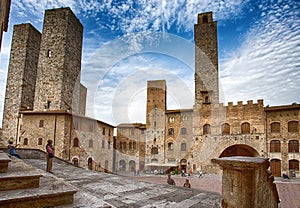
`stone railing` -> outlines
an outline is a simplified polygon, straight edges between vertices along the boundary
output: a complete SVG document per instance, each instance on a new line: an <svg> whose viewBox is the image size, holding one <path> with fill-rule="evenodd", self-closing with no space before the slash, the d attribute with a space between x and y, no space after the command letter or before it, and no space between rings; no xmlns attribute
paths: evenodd
<svg viewBox="0 0 300 208"><path fill-rule="evenodd" d="M265 158L236 156L234 157L225 157L216 159L212 159L212 162L220 165L223 170L222 183L222 208L234 208L238 207L249 208L257 207L272 208L277 208L279 203L279 198L277 190L275 185L273 182L274 178L271 174L271 172L267 170L269 166L269 160Z"/></svg>

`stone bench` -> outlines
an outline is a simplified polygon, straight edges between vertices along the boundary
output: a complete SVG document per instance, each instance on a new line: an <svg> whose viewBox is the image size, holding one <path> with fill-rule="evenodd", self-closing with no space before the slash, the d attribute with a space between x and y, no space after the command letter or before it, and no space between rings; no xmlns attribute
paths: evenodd
<svg viewBox="0 0 300 208"><path fill-rule="evenodd" d="M6 173L8 170L8 163L12 161L11 160L6 153L5 153L1 151L0 154L0 173Z"/></svg>

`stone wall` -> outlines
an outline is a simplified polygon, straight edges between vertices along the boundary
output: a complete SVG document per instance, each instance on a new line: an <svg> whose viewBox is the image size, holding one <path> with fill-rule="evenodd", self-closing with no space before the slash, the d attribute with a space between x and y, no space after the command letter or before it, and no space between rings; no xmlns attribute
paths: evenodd
<svg viewBox="0 0 300 208"><path fill-rule="evenodd" d="M146 163L151 163L151 160L157 160L158 163L164 163L164 147L165 125L165 119L166 105L167 101L166 98L167 94L166 89L166 80L156 80L154 81L147 81L147 93L146 116L146 135L145 140L146 144L145 157ZM154 149L158 151L153 154Z"/></svg>
<svg viewBox="0 0 300 208"><path fill-rule="evenodd" d="M279 198L277 190L275 185L273 182L274 178L268 170L269 166L269 162L267 158L247 157L225 157L218 159L214 159L211 161L218 164L222 167L223 171L222 182L222 207L227 208L243 207L244 208L262 207L267 208L277 208L279 203Z"/></svg>
<svg viewBox="0 0 300 208"><path fill-rule="evenodd" d="M266 114L266 119L267 127L266 132L268 153L268 157L271 161L271 167L272 171L276 172L276 176L280 176L284 173L288 173L291 169L298 175L300 170L294 170L289 168L289 161L293 160L300 161L300 154L298 148L298 152L289 152L288 144L291 140L296 141L300 144L300 138L299 134L300 126L300 104L293 104L288 106L281 106L267 107L265 108ZM291 121L298 121L298 132L288 132L288 123ZM270 150L272 140L273 141L280 141L280 151L276 152ZM272 133L271 126L274 123L279 123L279 127L278 131L273 131ZM276 161L281 164L281 169L276 169Z"/></svg>
<svg viewBox="0 0 300 208"><path fill-rule="evenodd" d="M41 35L31 24L21 24L19 25L15 25L14 28L10 57L7 81L6 91L4 105L4 114L2 127L3 129L3 139L4 145L7 144L7 140L10 138L17 139L16 135L18 130L19 110L22 109L33 109L33 104L35 87L35 83L36 75Z"/></svg>
<svg viewBox="0 0 300 208"><path fill-rule="evenodd" d="M34 110L41 111L45 109L50 110L71 110L75 113L79 113L80 76L81 64L82 42L82 38L83 28L80 22L69 8L62 8L60 9L46 10L44 20L43 31L38 68L38 75L36 85L36 89L34 106Z"/></svg>

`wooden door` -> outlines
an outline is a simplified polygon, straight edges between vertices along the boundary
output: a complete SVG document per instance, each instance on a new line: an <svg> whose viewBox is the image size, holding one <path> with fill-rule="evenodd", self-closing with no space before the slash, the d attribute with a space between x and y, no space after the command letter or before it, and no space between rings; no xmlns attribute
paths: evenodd
<svg viewBox="0 0 300 208"><path fill-rule="evenodd" d="M272 159L270 162L270 168L273 176L276 177L281 177L281 161L278 159Z"/></svg>

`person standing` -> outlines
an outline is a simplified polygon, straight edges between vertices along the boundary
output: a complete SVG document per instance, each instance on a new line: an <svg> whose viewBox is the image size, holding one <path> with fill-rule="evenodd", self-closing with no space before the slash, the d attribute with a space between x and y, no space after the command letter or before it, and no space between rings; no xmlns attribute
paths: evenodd
<svg viewBox="0 0 300 208"><path fill-rule="evenodd" d="M173 181L175 180L171 178L171 174L168 174L167 184L168 183L170 185L176 185L175 181Z"/></svg>
<svg viewBox="0 0 300 208"><path fill-rule="evenodd" d="M46 149L46 156L47 164L46 171L50 173L54 173L52 171L53 160L54 156L54 151L53 142L52 140L48 140L47 142Z"/></svg>

